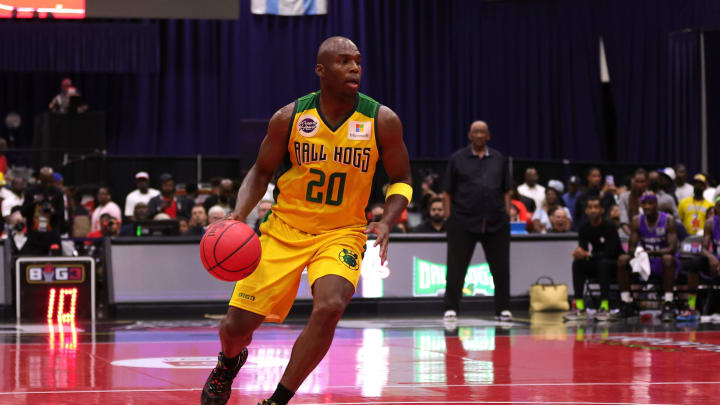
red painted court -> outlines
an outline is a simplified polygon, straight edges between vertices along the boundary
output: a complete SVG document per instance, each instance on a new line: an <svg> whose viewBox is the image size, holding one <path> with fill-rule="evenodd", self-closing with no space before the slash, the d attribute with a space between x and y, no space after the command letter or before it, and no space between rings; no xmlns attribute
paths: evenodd
<svg viewBox="0 0 720 405"><path fill-rule="evenodd" d="M456 330L447 331L437 319L343 320L328 356L309 377L291 403L302 404L462 404L477 403L506 404L716 404L720 395L720 330L709 324L684 328L649 322L565 326L557 315L552 315L506 326L484 319L461 319ZM188 321L111 323L93 325L3 325L0 329L0 404L199 404L200 390L219 350L215 320ZM254 404L272 393L288 360L293 341L300 330L300 324L262 327L256 334L247 363L235 381L231 404Z"/></svg>

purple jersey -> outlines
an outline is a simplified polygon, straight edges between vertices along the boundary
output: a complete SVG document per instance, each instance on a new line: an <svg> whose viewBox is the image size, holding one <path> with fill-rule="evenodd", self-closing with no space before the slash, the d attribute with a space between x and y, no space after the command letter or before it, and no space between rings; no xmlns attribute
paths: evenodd
<svg viewBox="0 0 720 405"><path fill-rule="evenodd" d="M645 250L654 251L660 250L668 247L667 230L667 220L668 214L659 211L657 220L654 227L650 228L648 225L646 216L643 214L639 214L639 223L638 232L640 239L640 243Z"/></svg>
<svg viewBox="0 0 720 405"><path fill-rule="evenodd" d="M720 259L720 218L717 216L713 216L713 223L712 236L715 256Z"/></svg>

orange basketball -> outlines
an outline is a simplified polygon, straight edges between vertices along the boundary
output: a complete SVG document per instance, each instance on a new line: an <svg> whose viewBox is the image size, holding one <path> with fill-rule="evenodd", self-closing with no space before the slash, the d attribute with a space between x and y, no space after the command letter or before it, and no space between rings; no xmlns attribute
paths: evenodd
<svg viewBox="0 0 720 405"><path fill-rule="evenodd" d="M251 227L242 222L233 220L222 220L210 226L202 238L200 245L200 256L203 264L210 274L223 281L238 281L248 276L255 270L259 263L261 255L261 245L258 237Z"/></svg>

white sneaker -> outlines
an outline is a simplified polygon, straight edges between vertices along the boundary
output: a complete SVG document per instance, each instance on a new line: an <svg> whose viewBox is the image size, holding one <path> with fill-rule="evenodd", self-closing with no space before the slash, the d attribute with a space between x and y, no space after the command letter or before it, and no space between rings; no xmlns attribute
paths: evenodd
<svg viewBox="0 0 720 405"><path fill-rule="evenodd" d="M443 320L446 322L456 321L457 320L457 316L456 311L452 310L446 310L444 314Z"/></svg>
<svg viewBox="0 0 720 405"><path fill-rule="evenodd" d="M495 317L497 319L496 320L508 322L513 320L513 316L511 312L508 310L502 310L500 314Z"/></svg>

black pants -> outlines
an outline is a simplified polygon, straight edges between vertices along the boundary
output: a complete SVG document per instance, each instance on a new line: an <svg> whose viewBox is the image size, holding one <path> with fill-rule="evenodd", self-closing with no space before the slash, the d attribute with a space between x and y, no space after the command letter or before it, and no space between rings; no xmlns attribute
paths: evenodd
<svg viewBox="0 0 720 405"><path fill-rule="evenodd" d="M586 279L594 279L599 282L601 291L600 298L604 300L609 299L609 287L610 283L615 277L617 270L617 261L612 259L590 260L581 259L583 260L574 260L572 264L572 270L574 293L575 299L583 298Z"/></svg>
<svg viewBox="0 0 720 405"><path fill-rule="evenodd" d="M446 287L444 299L445 310L454 310L458 313L465 278L476 244L481 242L495 285L495 293L494 297L496 314L509 309L510 293L509 276L510 246L510 231L509 223L503 226L500 230L494 232L476 233L468 231L462 222L451 217L446 224L447 234L447 268Z"/></svg>

